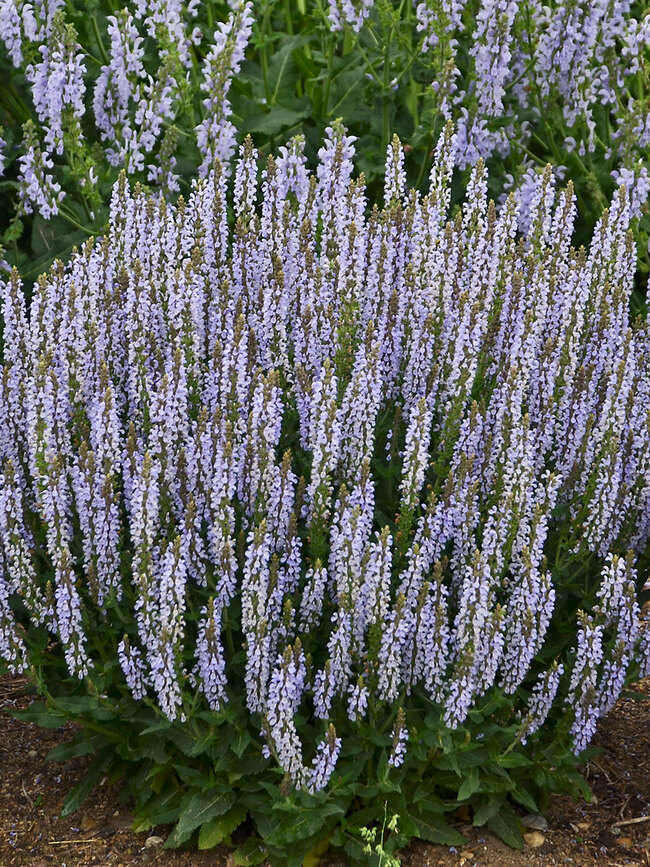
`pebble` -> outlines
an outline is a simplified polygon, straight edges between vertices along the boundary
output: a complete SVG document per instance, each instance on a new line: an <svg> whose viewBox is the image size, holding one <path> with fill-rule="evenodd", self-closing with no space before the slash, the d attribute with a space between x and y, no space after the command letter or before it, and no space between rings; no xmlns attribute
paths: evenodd
<svg viewBox="0 0 650 867"><path fill-rule="evenodd" d="M94 829L97 825L97 820L91 816L86 815L82 818L81 823L81 830L88 831Z"/></svg>
<svg viewBox="0 0 650 867"><path fill-rule="evenodd" d="M28 757L33 759L38 757L38 753L36 750L32 749L28 751Z"/></svg>
<svg viewBox="0 0 650 867"><path fill-rule="evenodd" d="M541 847L545 842L545 838L543 834L539 831L532 831L523 835L526 844L534 848Z"/></svg>
<svg viewBox="0 0 650 867"><path fill-rule="evenodd" d="M146 848L151 848L156 847L161 845L165 842L162 837L155 835L151 835L153 836L148 837L144 844Z"/></svg>
<svg viewBox="0 0 650 867"><path fill-rule="evenodd" d="M548 830L548 823L544 816L530 813L523 817L521 821L524 826L533 829L540 831L544 831Z"/></svg>

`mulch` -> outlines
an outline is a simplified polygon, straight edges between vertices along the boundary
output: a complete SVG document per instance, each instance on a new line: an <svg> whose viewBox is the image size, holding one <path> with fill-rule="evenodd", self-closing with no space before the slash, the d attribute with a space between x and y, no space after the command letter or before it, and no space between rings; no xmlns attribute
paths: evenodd
<svg viewBox="0 0 650 867"><path fill-rule="evenodd" d="M204 852L193 850L165 850L160 848L169 828L135 834L131 829L133 819L128 806L120 802L118 789L103 780L77 814L63 819L59 816L65 794L84 776L85 759L75 759L62 763L44 761L51 748L71 737L72 725L50 731L13 719L7 711L29 704L22 679L0 676L0 867L81 867L87 865L118 867L147 864L169 867L232 867L234 862L226 847ZM553 798L545 817L549 827L528 831L526 847L518 852L509 848L483 829L476 829L458 820L459 829L469 838L466 846L458 849L415 843L401 855L405 867L437 867L441 865L520 867L524 865L604 865L608 867L650 866L650 701L623 698L601 725L594 742L603 750L584 770L595 796L590 803L563 797ZM650 700L650 678L634 686ZM329 867L341 862L329 860Z"/></svg>

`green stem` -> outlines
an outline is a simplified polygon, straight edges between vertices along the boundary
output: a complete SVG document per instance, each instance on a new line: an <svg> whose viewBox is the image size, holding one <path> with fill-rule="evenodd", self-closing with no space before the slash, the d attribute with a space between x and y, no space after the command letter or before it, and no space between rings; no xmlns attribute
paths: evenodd
<svg viewBox="0 0 650 867"><path fill-rule="evenodd" d="M290 0L284 0L285 22L286 30L289 36L293 36L294 32L292 17L291 12L291 4Z"/></svg>
<svg viewBox="0 0 650 867"><path fill-rule="evenodd" d="M433 146L433 136L429 136L427 139L422 161L415 185L415 188L419 190L422 184L427 165L430 159L429 155L430 151ZM434 131L437 122L438 114L437 113L434 120Z"/></svg>
<svg viewBox="0 0 650 867"><path fill-rule="evenodd" d="M384 152L388 145L390 140L390 102L389 98L390 80L390 58L391 40L386 27L384 18L384 68L383 83L382 106L382 140Z"/></svg>
<svg viewBox="0 0 650 867"><path fill-rule="evenodd" d="M93 15L91 19L93 30L98 47L104 64L108 66L110 64L110 60L107 53L102 40L97 21L95 16Z"/></svg>
<svg viewBox="0 0 650 867"><path fill-rule="evenodd" d="M93 236L93 232L86 227L79 223L74 214L67 208L59 203L58 207L60 215L72 225L89 236Z"/></svg>
<svg viewBox="0 0 650 867"><path fill-rule="evenodd" d="M328 72L323 100L323 115L327 120L329 109L328 109L332 78L335 43L335 38L334 34L330 34L329 38L328 53Z"/></svg>
<svg viewBox="0 0 650 867"><path fill-rule="evenodd" d="M366 54L359 41L357 44L357 48L365 61L368 68L375 79L378 83L382 84L382 79L376 71L372 63Z"/></svg>
<svg viewBox="0 0 650 867"><path fill-rule="evenodd" d="M264 9L261 32L261 48L260 52L264 92L267 105L269 101L268 73L269 71L269 61L267 45L267 41L269 14L269 7L267 2Z"/></svg>

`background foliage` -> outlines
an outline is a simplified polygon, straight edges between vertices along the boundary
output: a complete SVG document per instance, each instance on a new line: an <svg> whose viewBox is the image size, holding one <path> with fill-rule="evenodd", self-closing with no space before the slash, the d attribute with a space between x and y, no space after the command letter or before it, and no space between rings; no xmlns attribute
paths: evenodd
<svg viewBox="0 0 650 867"><path fill-rule="evenodd" d="M406 144L406 169L411 186L422 189L430 167L434 142L448 117L458 121L465 141L458 158L461 168L473 165L479 155L489 160L492 195L502 195L510 185L523 183L522 196L529 196L534 174L551 162L559 176L573 179L581 218L576 231L578 244L585 242L616 184L614 173L629 185L636 178L639 217L646 210L650 101L647 46L649 27L644 3L591 4L582 0L554 0L547 8L535 0L508 3L480 2L351 2L342 6L354 27L334 2L255 0L251 8L255 21L243 63L233 78L228 94L239 141L250 132L263 155L272 152L295 133L306 135L306 156L313 167L324 128L339 116L358 139L357 167L365 173L372 199L380 197L385 149L394 131ZM70 135L62 155L52 154L54 178L67 194L53 220L19 213L16 191L24 123L31 121L41 141L44 127L36 113L26 67L40 59L39 47L53 38L23 39L22 62L16 67L0 42L0 74L7 85L0 90L0 125L4 127L5 178L0 191L0 222L9 263L19 265L30 281L57 256L64 257L74 244L105 229L107 214L105 202L121 166L107 163L92 107L94 85L111 52L107 21L120 5L99 0L79 4L70 0L58 11L85 64L86 110L81 119L83 141ZM145 161L147 165L175 160L180 190L186 195L201 159L194 129L205 115L202 65L214 42L215 27L232 13L224 2L158 4L141 1L131 5L143 43L145 66L153 81L172 80L173 99ZM647 272L647 235L650 217L643 217L638 234L641 288ZM5 15L12 7L22 11L22 0L4 0ZM134 178L152 183L146 166ZM455 199L468 178L459 173ZM34 8L58 8L49 0ZM178 49L186 39L187 53Z"/></svg>

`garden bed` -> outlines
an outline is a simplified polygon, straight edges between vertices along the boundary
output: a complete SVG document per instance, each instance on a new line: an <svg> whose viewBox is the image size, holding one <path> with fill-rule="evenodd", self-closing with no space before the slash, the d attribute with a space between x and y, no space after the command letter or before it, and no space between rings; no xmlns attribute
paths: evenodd
<svg viewBox="0 0 650 867"><path fill-rule="evenodd" d="M131 831L129 807L121 804L117 787L100 786L77 814L62 820L58 815L64 794L83 777L84 759L74 760L63 765L43 761L51 748L66 740L70 727L48 731L10 718L8 710L27 705L30 699L23 694L24 680L7 677L0 679L0 766L3 770L0 792L0 867L50 865L77 867L84 865L118 865L150 864L171 867L233 864L226 847L207 852L165 850L145 843L150 835L165 837L165 829L137 834ZM469 844L458 851L428 844L414 844L402 855L402 863L410 867L460 864L517 867L521 865L650 865L650 821L630 822L650 814L650 731L647 703L623 698L602 722L594 743L603 750L589 765L585 772L597 798L589 805L564 797L552 799L542 846L529 845L542 840L533 830L524 851L511 850L484 829L474 829L460 816L456 818L459 829L468 836ZM650 678L634 687L650 698Z"/></svg>

